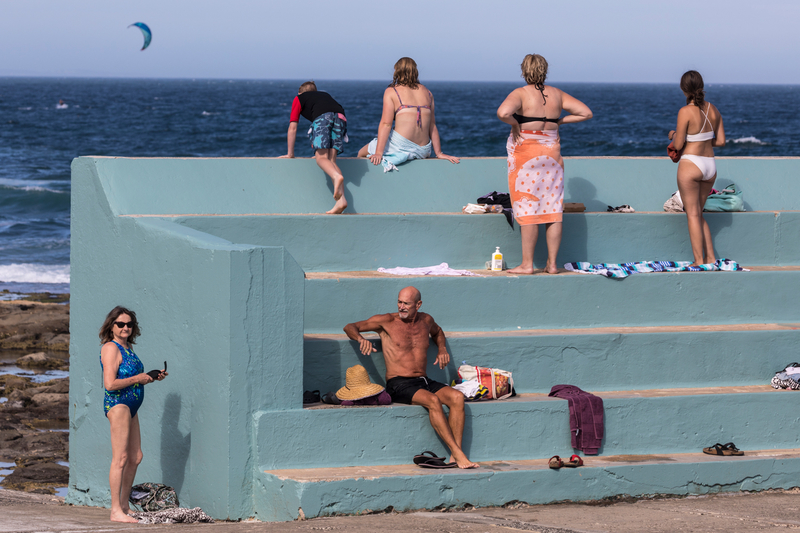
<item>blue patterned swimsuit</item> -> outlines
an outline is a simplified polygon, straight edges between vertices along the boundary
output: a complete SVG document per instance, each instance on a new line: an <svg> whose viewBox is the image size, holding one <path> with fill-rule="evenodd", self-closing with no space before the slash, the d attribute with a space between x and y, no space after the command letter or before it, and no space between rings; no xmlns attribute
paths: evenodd
<svg viewBox="0 0 800 533"><path fill-rule="evenodd" d="M114 391L105 390L104 401L104 411L106 415L111 408L119 404L127 405L131 413L131 419L135 416L139 408L142 404L144 396L144 386L141 384L136 384ZM117 379L124 379L129 378L144 372L143 364L132 350L123 348L118 342L112 341L117 345L122 355L122 361L118 368ZM101 355L101 371L103 367Z"/></svg>

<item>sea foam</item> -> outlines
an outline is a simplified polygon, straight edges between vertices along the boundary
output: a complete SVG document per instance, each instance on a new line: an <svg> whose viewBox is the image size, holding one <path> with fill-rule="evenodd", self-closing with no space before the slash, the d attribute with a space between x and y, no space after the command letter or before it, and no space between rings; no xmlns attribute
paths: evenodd
<svg viewBox="0 0 800 533"><path fill-rule="evenodd" d="M0 282L35 283L70 283L70 265L48 265L25 263L15 264L0 265Z"/></svg>
<svg viewBox="0 0 800 533"><path fill-rule="evenodd" d="M753 136L748 137L744 137L732 140L733 143L738 144L748 144L765 145L769 143L764 142Z"/></svg>

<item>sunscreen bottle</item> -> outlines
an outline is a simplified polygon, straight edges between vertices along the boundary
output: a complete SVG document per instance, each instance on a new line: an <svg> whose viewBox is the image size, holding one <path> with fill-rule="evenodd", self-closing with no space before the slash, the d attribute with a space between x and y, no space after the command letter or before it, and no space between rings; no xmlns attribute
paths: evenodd
<svg viewBox="0 0 800 533"><path fill-rule="evenodd" d="M491 267L491 271L502 271L503 263L503 256L500 251L499 247L496 247L496 251L492 254Z"/></svg>

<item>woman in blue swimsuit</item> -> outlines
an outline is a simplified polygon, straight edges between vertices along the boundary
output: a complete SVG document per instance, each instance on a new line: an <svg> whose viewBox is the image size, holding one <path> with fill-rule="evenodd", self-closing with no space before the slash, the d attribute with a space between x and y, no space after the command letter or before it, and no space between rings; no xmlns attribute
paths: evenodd
<svg viewBox="0 0 800 533"><path fill-rule="evenodd" d="M137 412L144 398L144 385L155 380L144 372L143 365L131 348L140 333L135 313L123 307L117 306L107 316L99 332L102 345L100 359L105 392L104 401L104 411L110 423L112 456L109 478L111 493L111 521L136 523L138 521L129 515L130 510L128 501L137 469L142 457L139 421ZM156 379L163 380L167 375L166 371L161 371Z"/></svg>

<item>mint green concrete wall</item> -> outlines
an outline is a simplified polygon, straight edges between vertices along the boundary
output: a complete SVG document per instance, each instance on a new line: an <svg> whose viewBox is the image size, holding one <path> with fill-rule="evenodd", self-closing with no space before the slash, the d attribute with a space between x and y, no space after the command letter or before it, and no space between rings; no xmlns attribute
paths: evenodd
<svg viewBox="0 0 800 533"><path fill-rule="evenodd" d="M374 270L378 268L431 266L445 262L456 269L480 269L499 245L508 265L521 263L519 227L512 229L502 214L469 215L449 214L362 215L357 217L339 217L333 227L330 215L303 216L287 215L240 217L182 217L175 219L177 223L235 242L269 246L284 245L306 272L362 270ZM653 214L569 213L564 215L563 237L558 257L560 263L580 261L607 263L647 260L692 260L685 215L668 213ZM706 213L717 256L735 260L746 266L800 264L800 212L747 212L743 213ZM543 268L547 255L544 229L540 229L540 236L534 256L537 268Z"/></svg>
<svg viewBox="0 0 800 533"><path fill-rule="evenodd" d="M332 189L329 181L312 159L158 159L99 157L94 159L114 214L236 214L259 213L323 213L332 207ZM507 164L503 153L497 158L465 158L457 166L443 160L415 161L401 167L399 172L388 173L364 160L342 158L340 165L345 176L346 197L350 205L347 212L362 213L424 212L458 212L462 206L491 191L507 191ZM607 205L631 204L637 211L662 211L663 202L676 190L676 165L665 158L565 158L565 202L583 202L590 211L605 211ZM800 210L800 158L718 158L718 184L737 183L744 192L747 210ZM152 190L163 190L171 193L153 195Z"/></svg>
<svg viewBox="0 0 800 533"><path fill-rule="evenodd" d="M800 447L800 419L796 416L797 400L786 398L787 392L604 399L605 434L599 455L700 453L703 447L733 441L742 450L791 449ZM414 455L426 450L442 454L447 451L429 424L427 412L420 406L394 404L385 407L320 409L306 409L287 416L281 412L257 412L257 443L262 470L410 464ZM566 399L544 398L537 401L474 402L466 404L466 418L462 447L472 461L488 461L546 459L556 454L563 457L570 449L569 411Z"/></svg>
<svg viewBox="0 0 800 533"><path fill-rule="evenodd" d="M643 390L662 388L666 384L671 388L685 388L766 384L777 369L785 367L800 342L800 323L789 329L758 331L725 331L582 334L548 334L542 335L449 337L447 346L452 362L442 370L433 364L436 356L436 346L429 347L427 376L446 384L457 377L457 368L464 361L472 365L513 370L516 391L522 393L548 393L554 384L569 383L589 391ZM372 382L385 385L385 368L380 340L373 341L379 351L371 356L362 355L355 341L312 338L305 341L303 390L335 391L345 381L347 368L360 364L368 370Z"/></svg>
<svg viewBox="0 0 800 533"><path fill-rule="evenodd" d="M312 160L242 159L79 158L73 162L70 441L70 503L107 506L110 451L107 422L103 414L97 331L106 313L115 305L126 305L138 312L144 334L135 349L149 369L169 360L170 378L146 387L146 398L140 414L145 458L136 481L159 481L175 486L184 505L201 507L214 517L286 519L318 489L309 490L265 480L262 469L399 462L436 442L423 409L404 405L381 409L311 411L302 409L304 332L340 332L343 324L391 309L397 292L409 279L304 280L303 271L394 259L398 244L420 249L409 257L427 257L431 248L456 252L471 234L488 233L488 239L456 261L480 263L502 237L512 257L519 245L501 217L426 217L428 238L421 216L362 218L381 239L344 217L232 217L203 220L168 215L245 215L249 213L319 213L330 208L330 187ZM621 282L590 276L511 278L414 279L423 292L424 306L448 330L767 322L800 322L796 304L800 288L796 272L637 275ZM607 453L661 453L737 439L739 446L770 448L798 446L794 407L777 394L608 401ZM466 159L460 166L441 161L417 161L390 175L359 160L342 160L352 212L455 212L482 193L505 188L505 159ZM798 159L719 160L720 170L743 187L748 208L781 212L711 216L721 245L763 264L790 264L800 259L796 243L800 228L797 179ZM583 201L591 211L628 202L640 211L657 210L675 188L675 166L664 159L586 159L567 160L567 201ZM519 438L502 451L493 447L498 433L516 424L536 442L535 455L561 453L568 444L566 401L471 405L465 443L478 461L505 450L509 457L531 456L531 444ZM662 239L673 253L686 244L681 215L621 218L588 214L568 217L574 236L585 230L586 257L621 257L638 249L657 250L651 241ZM579 257L584 246L577 238L564 248ZM613 232L614 226L628 223L634 238ZM613 360L604 357L600 369L613 370ZM789 341L779 341L772 348L783 350ZM669 437L652 446L668 427ZM332 360L332 374L343 361Z"/></svg>
<svg viewBox="0 0 800 533"><path fill-rule="evenodd" d="M262 474L259 485L259 518L263 520L284 521L297 519L301 508L306 518L375 511L411 511L421 509L451 509L469 507L497 506L512 502L525 502L533 505L564 501L584 501L601 500L612 495L644 496L665 494L684 495L698 495L740 491L757 491L771 489L789 489L797 486L797 479L800 474L800 460L793 458L780 459L738 457L735 466L729 462L679 463L666 462L642 465L585 466L579 469L502 471L459 472L445 471L438 475L351 479L323 482L285 480L271 474ZM278 492L285 496L279 501L268 496Z"/></svg>
<svg viewBox="0 0 800 533"><path fill-rule="evenodd" d="M299 405L302 391L294 385L302 379L302 323L303 273L282 247L267 248L236 244L161 220L113 218L93 159L78 159L73 163L70 436L70 478L68 502L100 506L109 504L108 471L110 460L109 426L103 414L103 393L97 332L107 312L117 304L136 310L143 332L135 350L147 368L159 368L167 359L170 375L165 381L148 385L140 417L144 456L136 481L158 481L174 486L183 505L199 506L217 518L243 518L253 514L252 490L255 461L251 451L253 407L282 410Z"/></svg>
<svg viewBox="0 0 800 533"><path fill-rule="evenodd" d="M421 291L423 303L421 310L430 313L445 331L486 331L602 327L800 322L800 272L754 271L747 273L731 272L636 274L621 280L587 274L566 276L424 277L406 277L306 279L305 333L340 333L345 324L392 311L397 294L404 287L412 284Z"/></svg>

